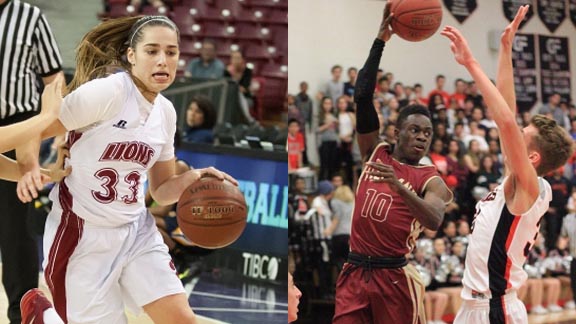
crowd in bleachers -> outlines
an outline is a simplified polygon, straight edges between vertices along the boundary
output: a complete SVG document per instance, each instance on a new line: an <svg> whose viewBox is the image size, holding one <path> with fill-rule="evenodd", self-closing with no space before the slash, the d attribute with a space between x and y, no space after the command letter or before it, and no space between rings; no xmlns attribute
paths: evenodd
<svg viewBox="0 0 576 324"><path fill-rule="evenodd" d="M445 76L437 75L434 88L426 94L421 84L407 85L394 79L394 73L380 71L374 95L374 105L379 117L381 139L394 144L394 125L400 109L407 104L422 104L431 111L434 134L428 155L420 163L434 165L454 195L454 201L446 206L444 222L438 232L424 230L410 258L419 271L426 285L426 313L430 323L442 323L443 314L455 314L461 305L460 294L468 238L473 222L476 202L483 198L501 182L505 174L505 163L500 149L498 129L474 83L459 79L454 80L453 87L447 86ZM295 277L304 291L303 297L310 301L333 301L335 278L346 257L347 237L340 236L349 234L351 208L342 213L341 202L334 194L343 187L355 190L362 166L355 139L355 121L353 97L356 69L348 68L348 82L342 80L343 67L336 65L331 69L332 77L317 95L309 94L307 82L300 83L300 92L287 98L289 121L289 172L291 176L289 257L293 260ZM576 226L572 220L576 211L572 193L576 178L573 156L564 167L546 176L553 190L553 198L548 211L541 221L539 240L530 253L525 266L529 279L519 293L533 315L560 311L564 308L575 309L571 289L560 289L570 286L570 270L572 258L576 252ZM520 111L517 118L519 126L527 126L532 114L539 113L554 119L576 139L576 107L558 94L553 94L541 105L534 107L532 111Z"/></svg>

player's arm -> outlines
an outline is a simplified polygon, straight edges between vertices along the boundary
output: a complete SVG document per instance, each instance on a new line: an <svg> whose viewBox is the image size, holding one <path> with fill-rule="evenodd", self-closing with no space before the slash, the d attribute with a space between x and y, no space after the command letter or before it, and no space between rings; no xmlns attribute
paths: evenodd
<svg viewBox="0 0 576 324"><path fill-rule="evenodd" d="M377 183L385 183L389 184L391 189L395 191L401 196L415 218L425 227L436 231L442 223L445 211L445 207L452 199L452 194L440 177L432 177L424 187L424 194L423 198L399 182L391 165L383 164L379 159L375 162L367 162L368 167L366 173L371 178L370 181Z"/></svg>
<svg viewBox="0 0 576 324"><path fill-rule="evenodd" d="M529 5L525 5L520 7L513 21L506 27L501 36L496 83L496 87L515 116L517 112L513 70L512 55L512 49L515 36L520 24L528 11Z"/></svg>
<svg viewBox="0 0 576 324"><path fill-rule="evenodd" d="M497 89L486 75L477 61L472 54L465 39L458 30L449 26L444 28L442 34L451 40L451 47L457 62L465 67L473 78L484 96L488 109L491 109L495 121L499 128L500 132L501 145L503 152L508 159L509 170L514 190L515 197L521 192L527 194L530 203L527 205L532 205L539 193L539 189L536 171L529 160L526 146L521 132L516 122L515 115L508 106L505 100ZM520 211L511 211L517 213L521 213L525 210Z"/></svg>
<svg viewBox="0 0 576 324"><path fill-rule="evenodd" d="M19 147L24 147L31 139L36 137L49 125L58 118L59 110L59 106L56 101L61 101L61 97L60 90L63 83L63 78L54 78L54 82L47 85L42 95L42 110L40 114L21 122L3 127L0 127L0 152L4 152Z"/></svg>
<svg viewBox="0 0 576 324"><path fill-rule="evenodd" d="M496 82L496 87L515 116L517 113L516 100L513 71L512 54L512 49L515 36L520 24L524 18L530 6L526 5L520 7L514 19L505 29L501 36ZM505 169L506 175L509 175L510 166L509 165L509 160L505 158Z"/></svg>
<svg viewBox="0 0 576 324"><path fill-rule="evenodd" d="M368 57L364 65L359 71L355 87L354 100L356 104L356 129L358 133L357 138L362 159L365 160L366 156L379 140L378 134L380 125L377 113L373 104L374 89L375 89L378 66L380 62L385 43L390 39L392 32L389 25L393 15L390 12L391 3L388 2L385 7L383 19L379 29L378 37L374 41Z"/></svg>

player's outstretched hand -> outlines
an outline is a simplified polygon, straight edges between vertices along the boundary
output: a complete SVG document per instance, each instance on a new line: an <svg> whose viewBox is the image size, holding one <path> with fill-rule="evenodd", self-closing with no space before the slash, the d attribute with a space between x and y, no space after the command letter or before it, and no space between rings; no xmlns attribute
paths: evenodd
<svg viewBox="0 0 576 324"><path fill-rule="evenodd" d="M471 51L466 40L459 30L451 26L447 26L442 30L441 35L447 37L451 42L451 49L454 54L455 60L460 64L466 66L475 61Z"/></svg>
<svg viewBox="0 0 576 324"><path fill-rule="evenodd" d="M33 199L38 197L38 191L43 190L44 184L51 181L50 177L41 173L39 167L25 173L18 182L17 187L17 195L20 200L25 203L27 202L31 202Z"/></svg>
<svg viewBox="0 0 576 324"><path fill-rule="evenodd" d="M519 9L515 17L511 23L506 27L501 36L501 45L506 49L511 49L515 35L518 29L520 24L524 19L529 9L529 5L522 5Z"/></svg>
<svg viewBox="0 0 576 324"><path fill-rule="evenodd" d="M365 164L369 167L366 173L370 178L370 181L377 183L386 183L390 184L392 189L396 189L401 185L396 176L394 170L392 166L384 163L378 159L376 162L370 161Z"/></svg>
<svg viewBox="0 0 576 324"><path fill-rule="evenodd" d="M45 87L41 97L42 103L42 107L41 114L45 115L50 118L54 119L58 118L60 111L60 107L62 103L62 89L64 78L59 74L53 81Z"/></svg>
<svg viewBox="0 0 576 324"><path fill-rule="evenodd" d="M198 172L199 177L198 179L206 177L214 177L220 180L226 180L232 183L233 185L238 186L238 181L234 178L228 174L213 167L209 167L207 168L191 170L194 172Z"/></svg>
<svg viewBox="0 0 576 324"><path fill-rule="evenodd" d="M391 37L393 33L394 33L390 27L390 24L393 17L393 13L390 12L391 7L391 3L392 2L388 1L385 6L383 17L381 24L379 29L378 38L385 42L387 42Z"/></svg>

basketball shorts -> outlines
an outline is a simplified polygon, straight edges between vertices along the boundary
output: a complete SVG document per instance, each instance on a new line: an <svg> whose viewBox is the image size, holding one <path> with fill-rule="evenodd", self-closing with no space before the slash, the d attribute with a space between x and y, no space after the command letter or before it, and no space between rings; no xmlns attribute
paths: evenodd
<svg viewBox="0 0 576 324"><path fill-rule="evenodd" d="M401 268L391 269L382 268L369 270L361 268L356 269L346 274L346 270L353 265L345 263L337 281L336 290L335 313L332 324L362 324L366 323L381 324L397 323L408 324L426 324L423 301L424 295L424 286L416 269L409 264Z"/></svg>
<svg viewBox="0 0 576 324"><path fill-rule="evenodd" d="M63 210L56 203L48 217L44 237L44 269L46 280L52 294L55 308L61 317L70 324L83 323L126 323L125 306L137 315L142 311L142 307L163 297L184 292L168 251L156 227L154 219L150 214L144 213L135 222L112 228L92 225L86 222L71 211Z"/></svg>
<svg viewBox="0 0 576 324"><path fill-rule="evenodd" d="M492 324L524 324L528 323L527 313L524 305L517 297L516 292L511 292L498 298L486 299L464 300L462 306L458 312L453 324L459 324L481 323Z"/></svg>

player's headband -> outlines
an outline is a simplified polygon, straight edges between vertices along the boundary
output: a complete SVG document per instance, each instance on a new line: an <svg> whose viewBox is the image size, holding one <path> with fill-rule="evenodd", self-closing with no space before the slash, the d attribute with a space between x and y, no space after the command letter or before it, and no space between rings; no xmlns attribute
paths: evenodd
<svg viewBox="0 0 576 324"><path fill-rule="evenodd" d="M133 26L133 31L130 35L129 47L133 47L133 41L134 37L139 31L143 27L147 24L153 21L160 21L164 22L170 26L175 30L177 30L176 26L171 20L164 16L145 16L141 18L134 24L135 28Z"/></svg>

